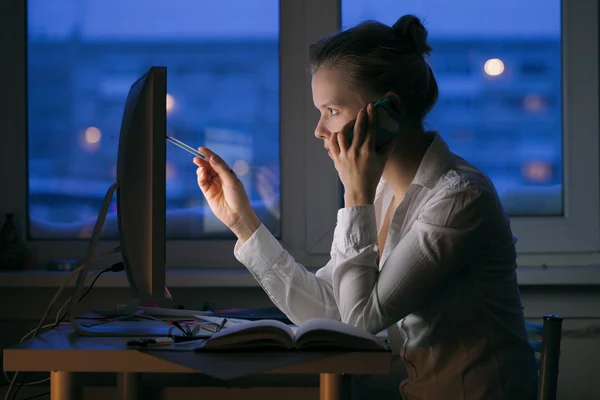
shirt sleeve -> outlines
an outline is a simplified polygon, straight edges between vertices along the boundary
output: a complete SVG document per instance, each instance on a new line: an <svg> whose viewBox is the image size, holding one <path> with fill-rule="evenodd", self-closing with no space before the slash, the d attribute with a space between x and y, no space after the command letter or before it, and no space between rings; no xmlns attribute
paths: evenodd
<svg viewBox="0 0 600 400"><path fill-rule="evenodd" d="M278 308L287 315L293 323L298 324L306 320L314 318L326 318L339 320L340 316L333 293L332 280L332 265L331 261L314 274L298 263L294 259L280 244L262 223L255 233L243 244L237 243L234 252L237 259L248 269Z"/></svg>
<svg viewBox="0 0 600 400"><path fill-rule="evenodd" d="M464 188L440 192L426 204L408 231L391 252L380 270L377 264L377 236L373 206L352 207L339 210L338 217L331 254L333 262L333 290L342 321L375 333L387 328L421 307L438 289L468 261L481 241L486 240L485 217L493 212L494 202L488 191L477 188Z"/></svg>

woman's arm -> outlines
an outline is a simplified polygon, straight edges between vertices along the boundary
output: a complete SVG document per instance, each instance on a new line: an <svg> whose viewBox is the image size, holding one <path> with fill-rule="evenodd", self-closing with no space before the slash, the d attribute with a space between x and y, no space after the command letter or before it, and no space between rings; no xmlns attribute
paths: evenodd
<svg viewBox="0 0 600 400"><path fill-rule="evenodd" d="M377 237L374 208L369 205L340 209L332 248L333 270L333 290L343 322L360 327L371 332L378 332L390 326L422 306L461 266L465 265L485 236L484 217L494 212L494 200L488 191L475 188L464 188L445 191L435 196L423 210L410 229L391 252L380 271L376 263L377 255Z"/></svg>
<svg viewBox="0 0 600 400"><path fill-rule="evenodd" d="M250 203L246 192L241 181L221 157L206 148L199 148L200 152L205 155L205 159L194 157L194 162L197 166L197 182L209 206L217 218L227 226L238 238L235 250L235 257L248 268L273 301L293 322L298 324L307 319L318 317L339 319L339 312L336 305L331 282L331 264L324 267L315 275L309 272L292 258L259 220Z"/></svg>
<svg viewBox="0 0 600 400"><path fill-rule="evenodd" d="M272 235L262 223L247 241L238 241L235 248L235 256L253 275L277 307L286 314L291 321L297 324L312 318L327 318L340 320L340 316L333 292L332 281L332 265L331 261L324 267L317 271L316 275L308 271L289 254Z"/></svg>

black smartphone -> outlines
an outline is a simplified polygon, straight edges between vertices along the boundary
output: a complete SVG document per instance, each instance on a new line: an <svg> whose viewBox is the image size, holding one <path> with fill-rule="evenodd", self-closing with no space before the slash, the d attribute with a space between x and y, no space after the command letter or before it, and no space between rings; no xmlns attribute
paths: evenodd
<svg viewBox="0 0 600 400"><path fill-rule="evenodd" d="M376 150L378 150L390 142L395 137L407 127L408 123L407 119L401 116L399 112L394 109L391 99L387 97L377 101L373 104L377 117L375 145ZM351 142L354 134L353 127L349 132L348 137L348 141Z"/></svg>

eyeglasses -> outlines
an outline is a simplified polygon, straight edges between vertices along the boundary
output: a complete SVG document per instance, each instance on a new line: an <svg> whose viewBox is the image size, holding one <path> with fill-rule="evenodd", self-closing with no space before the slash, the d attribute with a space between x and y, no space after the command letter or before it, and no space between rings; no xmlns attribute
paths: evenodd
<svg viewBox="0 0 600 400"><path fill-rule="evenodd" d="M184 336L195 336L199 334L200 329L206 330L212 333L216 333L224 329L227 322L227 319L224 318L220 324L213 322L205 322L197 323L193 325L183 324L179 321L173 321L169 330L168 336L173 337L173 330L176 329L180 331Z"/></svg>

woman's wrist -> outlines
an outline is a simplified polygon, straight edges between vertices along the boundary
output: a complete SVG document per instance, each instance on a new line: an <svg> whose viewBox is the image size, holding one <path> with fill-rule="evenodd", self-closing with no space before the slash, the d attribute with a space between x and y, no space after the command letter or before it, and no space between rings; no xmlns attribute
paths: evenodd
<svg viewBox="0 0 600 400"><path fill-rule="evenodd" d="M230 229L243 244L256 232L256 230L260 227L261 223L259 219L254 212L252 213L241 217Z"/></svg>
<svg viewBox="0 0 600 400"><path fill-rule="evenodd" d="M369 205L374 203L374 198L370 198L373 196L368 196L361 193L352 193L346 192L344 195L344 201L345 207L361 206L365 205Z"/></svg>

